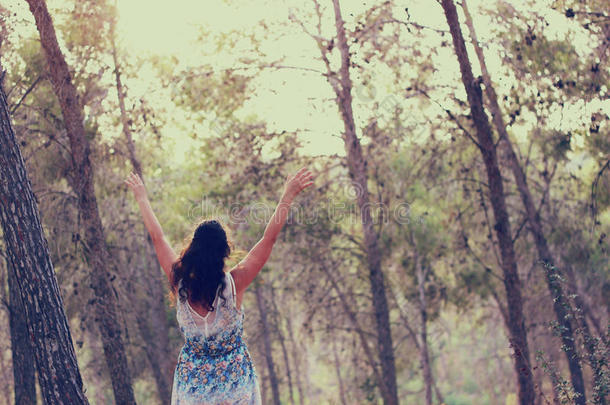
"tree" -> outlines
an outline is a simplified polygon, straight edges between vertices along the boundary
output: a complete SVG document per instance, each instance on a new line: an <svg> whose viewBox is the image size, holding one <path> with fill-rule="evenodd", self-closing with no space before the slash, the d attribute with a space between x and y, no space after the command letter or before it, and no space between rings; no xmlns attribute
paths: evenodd
<svg viewBox="0 0 610 405"><path fill-rule="evenodd" d="M145 342L144 349L149 360L161 402L165 404L171 402L171 387L173 376L173 366L170 352L169 331L164 300L165 282L165 277L157 259L151 237L146 232L147 266L143 270L148 273L150 284L149 292L143 296L147 298L144 305L134 305L142 310L136 310L135 316L139 331ZM130 125L130 120L125 106L126 90L122 82L121 73L121 67L118 54L116 32L115 34L116 17L110 22L111 50L114 66L115 81L119 108L122 131L125 138L129 160L135 172L144 180L142 165L137 155ZM136 299L141 300L140 295L134 294Z"/></svg>
<svg viewBox="0 0 610 405"><path fill-rule="evenodd" d="M341 65L339 72L333 72L327 54L330 50L317 38L318 45L327 70L327 78L335 93L337 105L344 124L344 131L342 135L345 146L348 171L355 193L362 226L373 308L375 316L378 351L382 377L377 381L385 404L390 405L398 404L396 370L388 304L385 287L384 276L381 264L381 252L379 246L379 236L373 222L371 211L371 205L368 182L367 164L356 130L352 107L352 83L350 75L350 53L339 1L333 0L337 46L340 53ZM316 10L320 14L320 6L316 1Z"/></svg>
<svg viewBox="0 0 610 405"><path fill-rule="evenodd" d="M12 303L21 301L33 353L38 371L38 379L45 404L88 404L83 391L81 378L59 289L50 258L40 219L35 197L28 179L23 158L17 144L10 120L6 96L0 83L0 191L0 219L3 229L7 252L10 291ZM28 401L28 397L21 397L20 390L26 387L18 387L15 401ZM11 310L16 312L11 315L11 327L18 327L17 322L13 322L13 316L18 316L16 304ZM18 360L26 360L25 354L15 350L15 355ZM16 384L28 382L16 378Z"/></svg>
<svg viewBox="0 0 610 405"><path fill-rule="evenodd" d="M492 81L487 68L482 49L478 42L474 26L465 0L462 0L462 6L466 19L465 19L481 69L486 94L494 125L499 136L501 148L506 158L509 167L513 174L523 205L525 209L530 231L534 240L540 261L546 277L547 286L553 300L553 307L559 327L561 339L565 349L565 354L569 366L573 388L578 395L576 399L577 405L584 405L586 401L584 382L582 371L576 348L573 327L570 317L571 308L566 298L560 280L562 275L554 266L555 261L552 256L542 225L540 214L535 206L526 175L516 154L509 136L503 116Z"/></svg>
<svg viewBox="0 0 610 405"><path fill-rule="evenodd" d="M90 272L95 298L94 307L96 320L102 339L106 361L111 379L116 403L124 404L135 404L135 400L117 310L116 298L112 289L108 255L104 233L98 209L93 180L93 169L89 159L90 145L85 133L82 108L66 62L58 44L52 20L49 14L44 0L27 0L31 11L34 16L49 69L49 77L54 91L59 101L69 141L72 160L72 170L67 179L70 185L78 197L78 208L83 223L85 255L90 266Z"/></svg>
<svg viewBox="0 0 610 405"><path fill-rule="evenodd" d="M481 90L473 75L455 6L452 0L442 0L442 5L452 37L454 49L459 63L462 79L470 107L479 149L483 158L487 174L489 189L489 195L496 223L494 227L500 247L507 303L509 337L514 351L514 364L519 387L519 400L522 405L534 404L535 396L534 387L530 364L530 357L524 320L522 294L510 224L509 215L506 205L504 190L491 128L486 114L484 110Z"/></svg>
<svg viewBox="0 0 610 405"><path fill-rule="evenodd" d="M9 290L9 301L7 307L9 314L9 323L12 359L14 394L14 401L16 405L23 404L36 404L36 388L35 383L36 373L34 352L29 338L28 340L27 322L24 308L19 291L19 286L14 275L15 271L7 271L7 278ZM2 26L0 32L0 50L5 34L5 27ZM0 63L0 75L2 75L3 70ZM0 86L3 86L3 77L0 81Z"/></svg>
<svg viewBox="0 0 610 405"><path fill-rule="evenodd" d="M272 394L273 405L280 405L279 380L277 375L275 363L272 352L271 332L268 317L268 307L264 297L261 284L258 283L254 291L256 296L256 300L262 329L264 350L265 358L269 375L269 378Z"/></svg>
<svg viewBox="0 0 610 405"><path fill-rule="evenodd" d="M28 330L24 307L19 290L19 286L13 270L7 271L9 291L9 320L11 339L11 346L14 383L14 400L16 405L25 404L36 405L36 395L35 376L36 372L34 352L31 341L28 337Z"/></svg>

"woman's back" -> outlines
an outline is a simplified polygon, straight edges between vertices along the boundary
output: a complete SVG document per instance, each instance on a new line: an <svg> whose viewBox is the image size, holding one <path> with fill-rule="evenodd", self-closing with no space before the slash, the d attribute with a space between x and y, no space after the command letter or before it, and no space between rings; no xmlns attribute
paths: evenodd
<svg viewBox="0 0 610 405"><path fill-rule="evenodd" d="M172 396L172 405L232 404L241 405L257 405L261 403L260 394L255 371L248 351L243 338L243 311L237 309L234 280L230 273L225 273L226 283L224 291L218 291L213 305L215 309L203 317L192 308L187 299L177 299L177 319L185 339L185 343L180 354L175 374Z"/></svg>
<svg viewBox="0 0 610 405"><path fill-rule="evenodd" d="M195 230L189 244L177 255L167 240L149 202L144 184L137 174L131 173L126 182L133 191L143 216L144 223L153 241L158 259L172 288L180 290L182 284L198 301L213 302L215 310L208 314L203 311L201 316L189 304L188 299L178 299L177 315L181 330L185 337L185 343L180 354L174 377L172 404L192 405L213 404L261 404L256 374L245 343L242 339L244 313L236 308L236 289L241 297L268 260L275 242L288 217L289 209L295 197L302 191L313 184L313 174L303 167L295 175L287 177L281 197L271 218L268 222L262 237L235 268L232 274L223 273L226 260L231 252L231 245L224 228L217 220L207 220L200 223ZM226 287L220 293L216 286L220 272L229 283L220 282Z"/></svg>
<svg viewBox="0 0 610 405"><path fill-rule="evenodd" d="M182 332L185 338L199 336L208 337L215 334L232 329L239 320L242 311L238 310L236 306L235 288L232 276L228 273L225 273L225 289L221 291L222 285L219 285L215 299L211 306L215 309L203 316L194 309L199 307L191 304L188 299L177 299L177 319Z"/></svg>

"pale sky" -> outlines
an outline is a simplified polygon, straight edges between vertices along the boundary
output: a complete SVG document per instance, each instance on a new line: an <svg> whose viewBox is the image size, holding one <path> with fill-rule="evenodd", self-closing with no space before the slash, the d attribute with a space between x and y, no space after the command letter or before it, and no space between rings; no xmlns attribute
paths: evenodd
<svg viewBox="0 0 610 405"><path fill-rule="evenodd" d="M255 0L250 2L214 0L118 0L119 18L118 34L121 46L129 55L146 56L175 56L178 68L209 64L220 70L237 66L239 58L249 51L238 46L219 53L212 49L203 49L202 42L197 40L201 27L214 34L235 30L247 33L262 33L261 21L273 28L272 37L262 43L261 48L271 60L283 58L282 64L301 68L323 70L315 43L297 24L289 22L288 17L291 12L302 18L313 11L313 2L281 0ZM339 136L343 128L336 106L332 101L334 95L329 84L318 73L296 69L275 70L270 68L255 79L254 94L241 112L242 116L255 115L269 124L269 130L280 131L302 130L306 153L344 153L343 144ZM172 108L168 90L161 88L150 66L144 66L135 79L125 79L132 99L144 94L152 104ZM404 8L408 6L412 21L438 29L448 29L440 6L431 0L410 0L395 9L396 18L406 18ZM369 99L362 92L354 91L354 110L357 123L363 124L373 113L373 101L381 102L392 96L400 98L400 94L389 94L390 84L384 84L384 75L381 65L376 80L374 100ZM175 152L180 157L191 141L184 136L185 130L194 124L180 111L171 114L179 124L163 128L163 134L177 144ZM441 83L450 83L459 80L456 57L450 49L443 49L435 59L435 64L441 71L434 76ZM490 7L488 2L481 0L470 0L469 6L479 38L484 43L494 35L494 25L487 16L479 12L480 6ZM20 35L26 36L28 29L35 33L33 19L24 0L0 0L3 5L16 14L13 19L20 22ZM342 0L342 12L347 25L371 5L372 1ZM565 36L564 20L558 13L548 10L547 0L537 2L536 8L550 20L563 22L550 25L553 29L547 35ZM492 75L501 68L497 49L486 48L486 59ZM583 109L598 109L601 104L567 107L570 116L581 117ZM54 10L73 4L71 0L47 0L52 14ZM577 36L571 39L585 51L589 44L586 36ZM332 36L332 6L327 12L328 20L323 28ZM411 118L415 121L426 112L414 110L411 103ZM520 135L518 127L513 129L517 137L526 135L529 128L523 127ZM557 116L558 125L576 125ZM475 75L478 70L474 53L470 53ZM438 34L429 33L432 43L438 42ZM515 7L524 0L512 0ZM353 78L355 87L359 86L357 78ZM502 83L496 83L500 93ZM111 97L117 97L113 89ZM196 131L207 131L204 127Z"/></svg>

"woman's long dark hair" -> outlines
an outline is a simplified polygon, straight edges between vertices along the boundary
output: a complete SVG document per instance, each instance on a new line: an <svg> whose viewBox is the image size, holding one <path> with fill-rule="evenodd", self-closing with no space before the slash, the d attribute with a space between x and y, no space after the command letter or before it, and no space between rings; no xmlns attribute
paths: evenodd
<svg viewBox="0 0 610 405"><path fill-rule="evenodd" d="M194 233L192 240L183 250L178 259L172 266L172 279L171 283L173 292L178 290L178 299L185 299L190 298L190 300L201 304L209 311L214 311L213 304L218 290L223 291L226 286L224 269L225 259L231 254L231 244L223 227L217 220L207 220L199 224ZM182 284L179 289L180 280ZM223 295L222 299L227 301Z"/></svg>

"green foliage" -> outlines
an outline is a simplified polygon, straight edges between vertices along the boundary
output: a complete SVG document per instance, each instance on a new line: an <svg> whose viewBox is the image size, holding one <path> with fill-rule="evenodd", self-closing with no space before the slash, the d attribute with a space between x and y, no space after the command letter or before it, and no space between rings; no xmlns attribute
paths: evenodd
<svg viewBox="0 0 610 405"><path fill-rule="evenodd" d="M353 185L348 176L343 155L328 152L326 136L338 135L343 126L327 82L328 74L319 75L320 91L309 95L294 92L290 97L313 104L313 110L301 112L330 131L313 139L321 153L306 153L302 140L309 140L303 128L279 128L269 112L255 108L260 93L281 91L262 66L271 66L278 77L288 71L316 75L327 66L304 46L302 55L292 61L292 52L306 42L316 52L318 43L301 30L316 34L318 17L312 5L291 4L304 25L283 18L275 25L270 11L267 22L247 32L202 30L193 48L200 62L186 66L177 55L138 55L111 29L119 13L109 2L69 2L56 10L57 29L85 109L85 124L95 170L95 185L113 263L140 404L155 402L154 384L133 314L150 304L146 276L152 266L136 204L121 183L131 169L117 98L112 51L115 45L126 98L126 111L152 204L169 240L177 251L202 217L216 216L227 222L238 250L228 264L233 265L256 243L279 197L285 177L302 166L312 167L317 175L315 187L300 197L259 281L278 295L269 302L273 352L281 380L282 401L288 402L287 370L291 368L295 398L297 373L308 403L337 401L338 387L334 350L348 403L380 403L379 391L357 330L376 354L377 344L370 294L365 246ZM418 349L421 327L417 262L422 270L432 371L446 404L516 404L514 376L502 320L503 281L483 165L472 139L472 124L445 27L429 24L424 15L442 18L439 9L425 8L425 14L391 1L371 4L343 4L350 45L353 107L367 165L373 219L379 238L391 318L400 393L404 403L423 403L421 368ZM608 248L610 193L610 169L602 170L610 152L607 113L598 107L610 88L608 71L596 63L605 40L603 18L595 17L605 4L602 0L561 2L485 3L475 17L475 25L492 27L486 38L481 38L491 71L511 137L526 173L552 250L576 278L564 281L587 299L593 319L606 321L610 308ZM2 61L14 108L13 121L37 196L90 398L110 398L110 390L90 309L91 298L75 199L65 179L71 163L61 111L45 75L46 65L38 40L30 34L2 46ZM548 325L551 307L528 234L522 207L505 160L499 155L522 283L526 321L534 351L549 340L550 348L536 357L544 371L539 384L547 397L549 378L566 404L573 399L564 364L553 360L562 347ZM590 384L598 398L608 394L607 344L595 328L588 333L578 328L578 350L586 369L601 368L600 384ZM252 352L261 374L265 374L264 356L257 346L262 334L252 295L247 291L244 300ZM329 51L331 69L338 61L331 8L323 5L320 44ZM183 341L175 324L175 308L167 306L173 351ZM235 64L216 65L217 55L234 55ZM282 49L278 38L288 37L295 49ZM573 319L580 320L584 309L574 305ZM576 43L583 34L591 38L585 47ZM591 203L597 208L596 222L591 216ZM593 357L585 356L586 346L592 347ZM550 27L549 12L556 18Z"/></svg>
<svg viewBox="0 0 610 405"><path fill-rule="evenodd" d="M610 370L607 355L609 350L608 343L602 338L592 335L587 325L587 321L583 315L583 308L573 301L578 295L574 295L565 303L566 309L566 316L573 324L578 325L575 329L575 337L583 354L569 352L565 345L560 346L568 355L578 358L581 363L587 363L591 368L594 375L592 386L593 390L592 403L597 404L606 404L605 400L610 392ZM561 404L573 404L579 394L575 393L570 383L562 374L556 363L546 358L543 351L537 351L536 360L550 377L558 395ZM566 282L560 275L555 266L544 263L545 271L553 272L554 282L562 288L566 289ZM563 327L558 321L552 321L549 326L555 337L559 337L563 332Z"/></svg>

